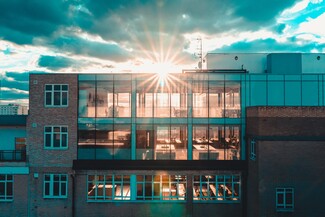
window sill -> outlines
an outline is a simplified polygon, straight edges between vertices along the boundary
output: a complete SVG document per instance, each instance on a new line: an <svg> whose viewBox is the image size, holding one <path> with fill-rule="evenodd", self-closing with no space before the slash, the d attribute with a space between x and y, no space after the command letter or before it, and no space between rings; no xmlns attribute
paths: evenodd
<svg viewBox="0 0 325 217"><path fill-rule="evenodd" d="M59 197L49 196L43 196L44 199L68 199L68 197L66 196Z"/></svg>
<svg viewBox="0 0 325 217"><path fill-rule="evenodd" d="M292 209L278 209L275 211L280 212L294 212L294 210Z"/></svg>
<svg viewBox="0 0 325 217"><path fill-rule="evenodd" d="M64 150L68 150L68 147L64 148L56 148L44 147L44 150L62 150L60 151Z"/></svg>

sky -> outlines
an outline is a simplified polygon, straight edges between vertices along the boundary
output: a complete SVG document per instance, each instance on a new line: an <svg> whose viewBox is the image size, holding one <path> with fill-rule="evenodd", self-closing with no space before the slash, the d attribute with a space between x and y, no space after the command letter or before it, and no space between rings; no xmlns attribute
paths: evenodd
<svg viewBox="0 0 325 217"><path fill-rule="evenodd" d="M173 72L179 72L183 69L195 69L199 60L199 54L214 53L231 53L308 52L321 53L325 51L325 0L186 0L35 0L0 0L1 11L0 16L0 104L16 103L28 104L28 73L42 72L51 73L63 72L68 73L91 73L156 72L163 69Z"/></svg>

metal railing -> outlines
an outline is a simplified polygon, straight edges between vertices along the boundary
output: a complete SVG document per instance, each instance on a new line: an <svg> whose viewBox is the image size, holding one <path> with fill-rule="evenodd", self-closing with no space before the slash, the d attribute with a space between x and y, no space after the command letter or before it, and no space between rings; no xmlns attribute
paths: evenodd
<svg viewBox="0 0 325 217"><path fill-rule="evenodd" d="M0 161L26 161L26 150L0 150Z"/></svg>

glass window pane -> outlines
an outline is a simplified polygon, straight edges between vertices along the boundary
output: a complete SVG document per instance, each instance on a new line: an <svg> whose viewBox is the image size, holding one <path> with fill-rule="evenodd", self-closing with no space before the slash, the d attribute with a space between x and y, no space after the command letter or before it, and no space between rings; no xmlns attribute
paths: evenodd
<svg viewBox="0 0 325 217"><path fill-rule="evenodd" d="M59 133L55 133L54 135L53 133L53 147L60 147L60 140L61 142L60 134Z"/></svg>
<svg viewBox="0 0 325 217"><path fill-rule="evenodd" d="M79 103L79 110L78 108L79 113L79 117L95 117L95 84L94 82L82 81L84 82L79 82L79 100L78 105Z"/></svg>
<svg viewBox="0 0 325 217"><path fill-rule="evenodd" d="M284 202L283 198L283 194L277 194L277 200L278 204L283 204Z"/></svg>
<svg viewBox="0 0 325 217"><path fill-rule="evenodd" d="M46 92L46 96L45 103L47 105L51 105L52 103L51 99L52 101L52 93L50 92Z"/></svg>
<svg viewBox="0 0 325 217"><path fill-rule="evenodd" d="M96 105L97 117L113 117L116 112L117 112L114 107L114 100L113 85L113 81L98 81L97 84L96 101Z"/></svg>
<svg viewBox="0 0 325 217"><path fill-rule="evenodd" d="M116 109L116 112L115 117L130 117L131 115L131 88L132 86L131 81L115 81L114 84L114 105Z"/></svg>
<svg viewBox="0 0 325 217"><path fill-rule="evenodd" d="M67 135L66 134L62 134L62 142L61 140L62 144L62 147L67 147Z"/></svg>
<svg viewBox="0 0 325 217"><path fill-rule="evenodd" d="M62 95L62 105L68 105L68 93L67 92L63 92Z"/></svg>
<svg viewBox="0 0 325 217"><path fill-rule="evenodd" d="M54 85L54 90L61 90L61 85Z"/></svg>
<svg viewBox="0 0 325 217"><path fill-rule="evenodd" d="M66 183L64 182L62 183L61 184L61 196L65 196L67 192L66 191Z"/></svg>
<svg viewBox="0 0 325 217"><path fill-rule="evenodd" d="M224 98L225 94L224 93L225 91L224 86L224 82L209 82L209 117L222 117L222 109L224 109Z"/></svg>
<svg viewBox="0 0 325 217"><path fill-rule="evenodd" d="M67 180L67 176L66 175L62 175L60 176L61 180L62 181L66 181Z"/></svg>
<svg viewBox="0 0 325 217"><path fill-rule="evenodd" d="M48 196L49 194L50 196L50 183L46 182L48 183L45 183L45 193L44 194Z"/></svg>
<svg viewBox="0 0 325 217"><path fill-rule="evenodd" d="M0 196L3 196L5 195L5 182L0 182ZM2 197L0 197L0 198L1 198Z"/></svg>
<svg viewBox="0 0 325 217"><path fill-rule="evenodd" d="M192 87L193 97L193 105L192 103L193 109L193 117L208 117L208 83L206 82L201 82L198 81L194 82Z"/></svg>
<svg viewBox="0 0 325 217"><path fill-rule="evenodd" d="M286 196L286 204L292 204L293 202L292 193L287 193Z"/></svg>
<svg viewBox="0 0 325 217"><path fill-rule="evenodd" d="M59 192L60 194L59 187L59 182L54 182L53 185L53 196L59 196L60 195Z"/></svg>
<svg viewBox="0 0 325 217"><path fill-rule="evenodd" d="M225 107L223 113L224 117L233 118L239 118L240 116L241 111L240 100L240 85L239 83L231 82L226 82L225 85Z"/></svg>
<svg viewBox="0 0 325 217"><path fill-rule="evenodd" d="M51 147L51 134L46 134L45 137L45 146L47 147Z"/></svg>
<svg viewBox="0 0 325 217"><path fill-rule="evenodd" d="M147 160L152 159L153 159L154 155L153 148L154 150L154 145L155 139L154 141L155 136L155 132L153 129L153 125L139 125L141 124L137 125L136 134L136 155L137 159Z"/></svg>
<svg viewBox="0 0 325 217"><path fill-rule="evenodd" d="M7 192L7 196L13 196L13 183L11 182L7 182L7 190L6 194Z"/></svg>
<svg viewBox="0 0 325 217"><path fill-rule="evenodd" d="M53 105L56 105L57 106L61 104L61 99L60 92L54 92L54 101Z"/></svg>

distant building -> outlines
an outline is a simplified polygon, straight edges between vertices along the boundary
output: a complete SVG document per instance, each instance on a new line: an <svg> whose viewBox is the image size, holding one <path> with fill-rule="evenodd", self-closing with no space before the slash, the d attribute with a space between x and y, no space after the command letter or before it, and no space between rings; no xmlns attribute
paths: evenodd
<svg viewBox="0 0 325 217"><path fill-rule="evenodd" d="M0 115L27 115L28 113L28 107L26 106L15 104L10 104L6 105L0 105Z"/></svg>
<svg viewBox="0 0 325 217"><path fill-rule="evenodd" d="M28 189L29 169L26 156L26 123L27 115L0 115L0 212L0 216L6 217L9 216L28 216Z"/></svg>
<svg viewBox="0 0 325 217"><path fill-rule="evenodd" d="M30 74L30 107L26 128L28 175L0 172L5 179L0 184L7 187L0 203L0 213L5 216L67 216L143 216L234 217L287 216L303 217L307 216L320 217L325 216L322 208L325 177L322 173L325 163L323 156L325 152L325 54L208 54L206 58L208 70L186 70L178 74L169 74L165 77L153 74ZM28 183L26 191L19 187L23 178ZM23 198L27 201L21 207L16 203ZM10 197L6 197L7 192L16 192Z"/></svg>

